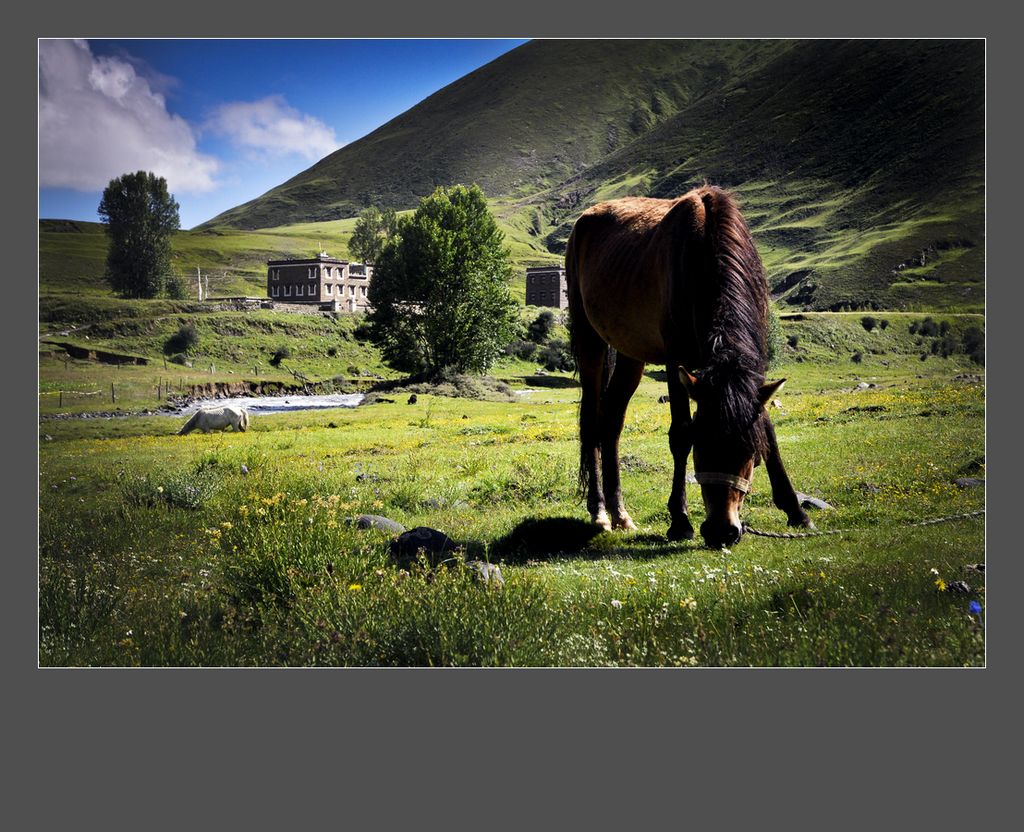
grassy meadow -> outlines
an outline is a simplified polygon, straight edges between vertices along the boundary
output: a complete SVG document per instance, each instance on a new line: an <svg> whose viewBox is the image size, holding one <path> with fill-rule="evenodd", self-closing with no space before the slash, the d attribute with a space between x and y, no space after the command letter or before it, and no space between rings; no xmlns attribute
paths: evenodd
<svg viewBox="0 0 1024 832"><path fill-rule="evenodd" d="M851 529L846 534L797 540L746 537L730 552L665 541L670 464L661 368L652 368L630 405L622 440L623 491L639 531L594 534L575 491L577 387L569 374L534 375L537 366L509 359L493 371L519 392L512 402L424 394L352 409L255 416L248 433L175 436L183 418L152 415L107 419L55 418L52 389L103 390L111 373L134 377L139 397L119 402L127 410L154 406L161 364L118 368L52 354L41 358L39 553L39 658L41 665L704 666L984 665L983 605L984 517L917 528L907 523L983 508L984 487L959 487L955 479L984 477L984 369L960 353L932 353L933 336L908 331L924 314L874 313L888 325L865 330L861 314L806 314L782 321L786 346L773 376L789 379L771 416L795 487L832 505L810 513L820 529ZM387 534L356 529L344 520L360 513L384 515L410 528L424 524L447 533L468 556L499 563L505 586L479 585L468 568L398 568L390 561ZM310 374L343 373L362 345L331 328L352 324L292 315L301 344L293 365ZM243 375L251 354L230 358L232 313L196 315L203 349L217 351L217 380ZM766 474L758 468L744 519L760 530L786 531L784 515L773 508ZM110 341L154 357L183 312L171 310L169 321L147 332L114 332ZM980 315L936 315L952 339L983 323ZM110 410L102 395L81 396L74 409ZM699 490L689 486L694 527L704 518ZM54 309L52 324L68 327L67 314Z"/></svg>

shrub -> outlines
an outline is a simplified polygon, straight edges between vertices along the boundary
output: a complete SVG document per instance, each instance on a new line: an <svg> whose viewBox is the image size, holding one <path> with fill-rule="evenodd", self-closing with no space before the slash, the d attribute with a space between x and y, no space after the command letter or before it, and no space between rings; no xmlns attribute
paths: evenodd
<svg viewBox="0 0 1024 832"><path fill-rule="evenodd" d="M886 319L882 319L879 323L882 330L888 328L890 322Z"/></svg>
<svg viewBox="0 0 1024 832"><path fill-rule="evenodd" d="M199 335L193 323L187 323L180 326L177 332L168 338L164 344L164 354L169 355L180 353L187 353L193 350L198 345L199 339Z"/></svg>
<svg viewBox="0 0 1024 832"><path fill-rule="evenodd" d="M536 344L542 344L550 337L555 325L555 314L550 310L543 310L537 317L528 327L528 336L529 340Z"/></svg>
<svg viewBox="0 0 1024 832"><path fill-rule="evenodd" d="M538 350L538 345L532 341L528 341L520 339L517 339L510 342L505 348L506 355L514 356L523 360L528 361L533 360Z"/></svg>
<svg viewBox="0 0 1024 832"><path fill-rule="evenodd" d="M337 348L332 346L327 349L327 357L335 357L337 354Z"/></svg>
<svg viewBox="0 0 1024 832"><path fill-rule="evenodd" d="M941 327L935 320L930 317L926 317L920 326L920 333L929 337L934 337L939 335L941 331Z"/></svg>
<svg viewBox="0 0 1024 832"><path fill-rule="evenodd" d="M970 327L963 332L962 340L963 352L970 357L972 361L984 366L985 362L985 339L983 331L977 327Z"/></svg>
<svg viewBox="0 0 1024 832"><path fill-rule="evenodd" d="M787 340L787 344L792 348L797 348L799 341L799 336L795 334L788 336Z"/></svg>
<svg viewBox="0 0 1024 832"><path fill-rule="evenodd" d="M372 326L369 322L364 320L357 325L353 330L352 333L356 340L362 342L371 340L372 330Z"/></svg>
<svg viewBox="0 0 1024 832"><path fill-rule="evenodd" d="M851 356L851 360L855 363L861 363L863 359L863 354L861 351L857 351Z"/></svg>
<svg viewBox="0 0 1024 832"><path fill-rule="evenodd" d="M292 357L292 350L286 345L277 348L273 355L268 362L272 365L270 366L278 367L283 359L287 359Z"/></svg>
<svg viewBox="0 0 1024 832"><path fill-rule="evenodd" d="M863 327L866 331L871 332L878 324L878 322L873 316L868 315L861 317L861 323Z"/></svg>
<svg viewBox="0 0 1024 832"><path fill-rule="evenodd" d="M910 323L908 328L910 335L916 335L920 329L920 325L916 320Z"/></svg>
<svg viewBox="0 0 1024 832"><path fill-rule="evenodd" d="M165 289L165 293L168 298L178 300L182 300L192 297L183 279L177 275L170 275L166 278Z"/></svg>
<svg viewBox="0 0 1024 832"><path fill-rule="evenodd" d="M542 364L548 371L571 371L575 369L575 363L568 344L560 339L554 339L538 351L537 357L538 363Z"/></svg>
<svg viewBox="0 0 1024 832"><path fill-rule="evenodd" d="M192 366L185 354L181 353L176 353L168 357L168 360L172 363L183 366Z"/></svg>

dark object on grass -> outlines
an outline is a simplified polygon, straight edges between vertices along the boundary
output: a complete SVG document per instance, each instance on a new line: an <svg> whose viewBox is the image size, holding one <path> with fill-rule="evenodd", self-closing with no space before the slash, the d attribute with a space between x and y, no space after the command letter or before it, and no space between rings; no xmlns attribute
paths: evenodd
<svg viewBox="0 0 1024 832"><path fill-rule="evenodd" d="M982 478L966 477L954 480L954 484L961 488L984 487L986 481Z"/></svg>
<svg viewBox="0 0 1024 832"><path fill-rule="evenodd" d="M977 572L984 574L985 570L985 563L978 563L976 564L972 564L965 566L966 570Z"/></svg>
<svg viewBox="0 0 1024 832"><path fill-rule="evenodd" d="M399 567L406 568L415 562L421 552L425 555L431 566L436 566L451 556L456 548L455 543L444 533L428 527L417 527L401 534L390 543L390 554Z"/></svg>
<svg viewBox="0 0 1024 832"><path fill-rule="evenodd" d="M414 393L409 396L409 397L407 401L407 404L416 404L418 400L417 395Z"/></svg>
<svg viewBox="0 0 1024 832"><path fill-rule="evenodd" d="M278 367L282 360L290 358L293 354L289 346L281 346L275 350L274 354L269 360L270 366Z"/></svg>
<svg viewBox="0 0 1024 832"><path fill-rule="evenodd" d="M577 552L585 548L590 542L603 531L598 525L575 518L552 517L548 518L530 518L521 522L509 533L494 544L494 551L502 557L511 560L519 560L562 553Z"/></svg>
<svg viewBox="0 0 1024 832"><path fill-rule="evenodd" d="M670 395L666 394L658 397L658 403L663 404L670 403Z"/></svg>
<svg viewBox="0 0 1024 832"><path fill-rule="evenodd" d="M797 497L801 505L805 508L813 507L819 509L830 509L834 507L825 501L798 491L797 493Z"/></svg>
<svg viewBox="0 0 1024 832"><path fill-rule="evenodd" d="M946 584L947 591L953 592L959 594L970 594L974 591L965 581L955 580Z"/></svg>
<svg viewBox="0 0 1024 832"><path fill-rule="evenodd" d="M400 535L406 531L404 526L386 517L375 515L362 514L352 518L347 518L346 523L353 524L360 530L373 529L381 530Z"/></svg>
<svg viewBox="0 0 1024 832"><path fill-rule="evenodd" d="M862 482L858 484L859 488L866 493L874 494L878 494L880 492L880 488L872 483Z"/></svg>

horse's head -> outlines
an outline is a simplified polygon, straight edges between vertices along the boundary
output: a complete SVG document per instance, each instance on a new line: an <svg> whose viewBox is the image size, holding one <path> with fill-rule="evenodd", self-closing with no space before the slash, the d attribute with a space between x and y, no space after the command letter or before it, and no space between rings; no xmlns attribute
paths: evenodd
<svg viewBox="0 0 1024 832"><path fill-rule="evenodd" d="M740 512L745 496L749 492L753 470L765 451L764 406L781 388L785 380L764 382L750 394L751 402L724 401L729 396L736 397L735 389L726 391L695 376L680 366L678 376L697 407L692 421L693 461L696 479L701 488L706 518L699 531L708 546L715 548L731 546L738 542L742 534ZM737 422L737 414L745 414Z"/></svg>

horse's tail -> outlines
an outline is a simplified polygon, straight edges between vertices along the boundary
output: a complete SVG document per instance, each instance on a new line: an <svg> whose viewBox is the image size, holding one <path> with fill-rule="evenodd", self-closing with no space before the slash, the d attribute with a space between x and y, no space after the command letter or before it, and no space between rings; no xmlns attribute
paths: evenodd
<svg viewBox="0 0 1024 832"><path fill-rule="evenodd" d="M178 435L185 435L189 433L197 427L200 411L193 414L181 429L179 430Z"/></svg>
<svg viewBox="0 0 1024 832"><path fill-rule="evenodd" d="M585 369L593 364L596 357L601 359L600 395L607 389L615 361L615 351L604 342L591 325L584 308L580 280L579 249L581 232L585 227L587 217L581 217L574 226L567 243L565 261L569 314L568 325L571 351L575 365L575 372L580 378L582 390L578 412L579 442L580 449L577 480L577 495L583 497L587 496L588 478L588 456L594 447L599 445L600 430L599 419L599 403L591 393Z"/></svg>
<svg viewBox="0 0 1024 832"><path fill-rule="evenodd" d="M239 427L242 432L247 431L249 424L249 416L248 411L243 408L240 411Z"/></svg>

